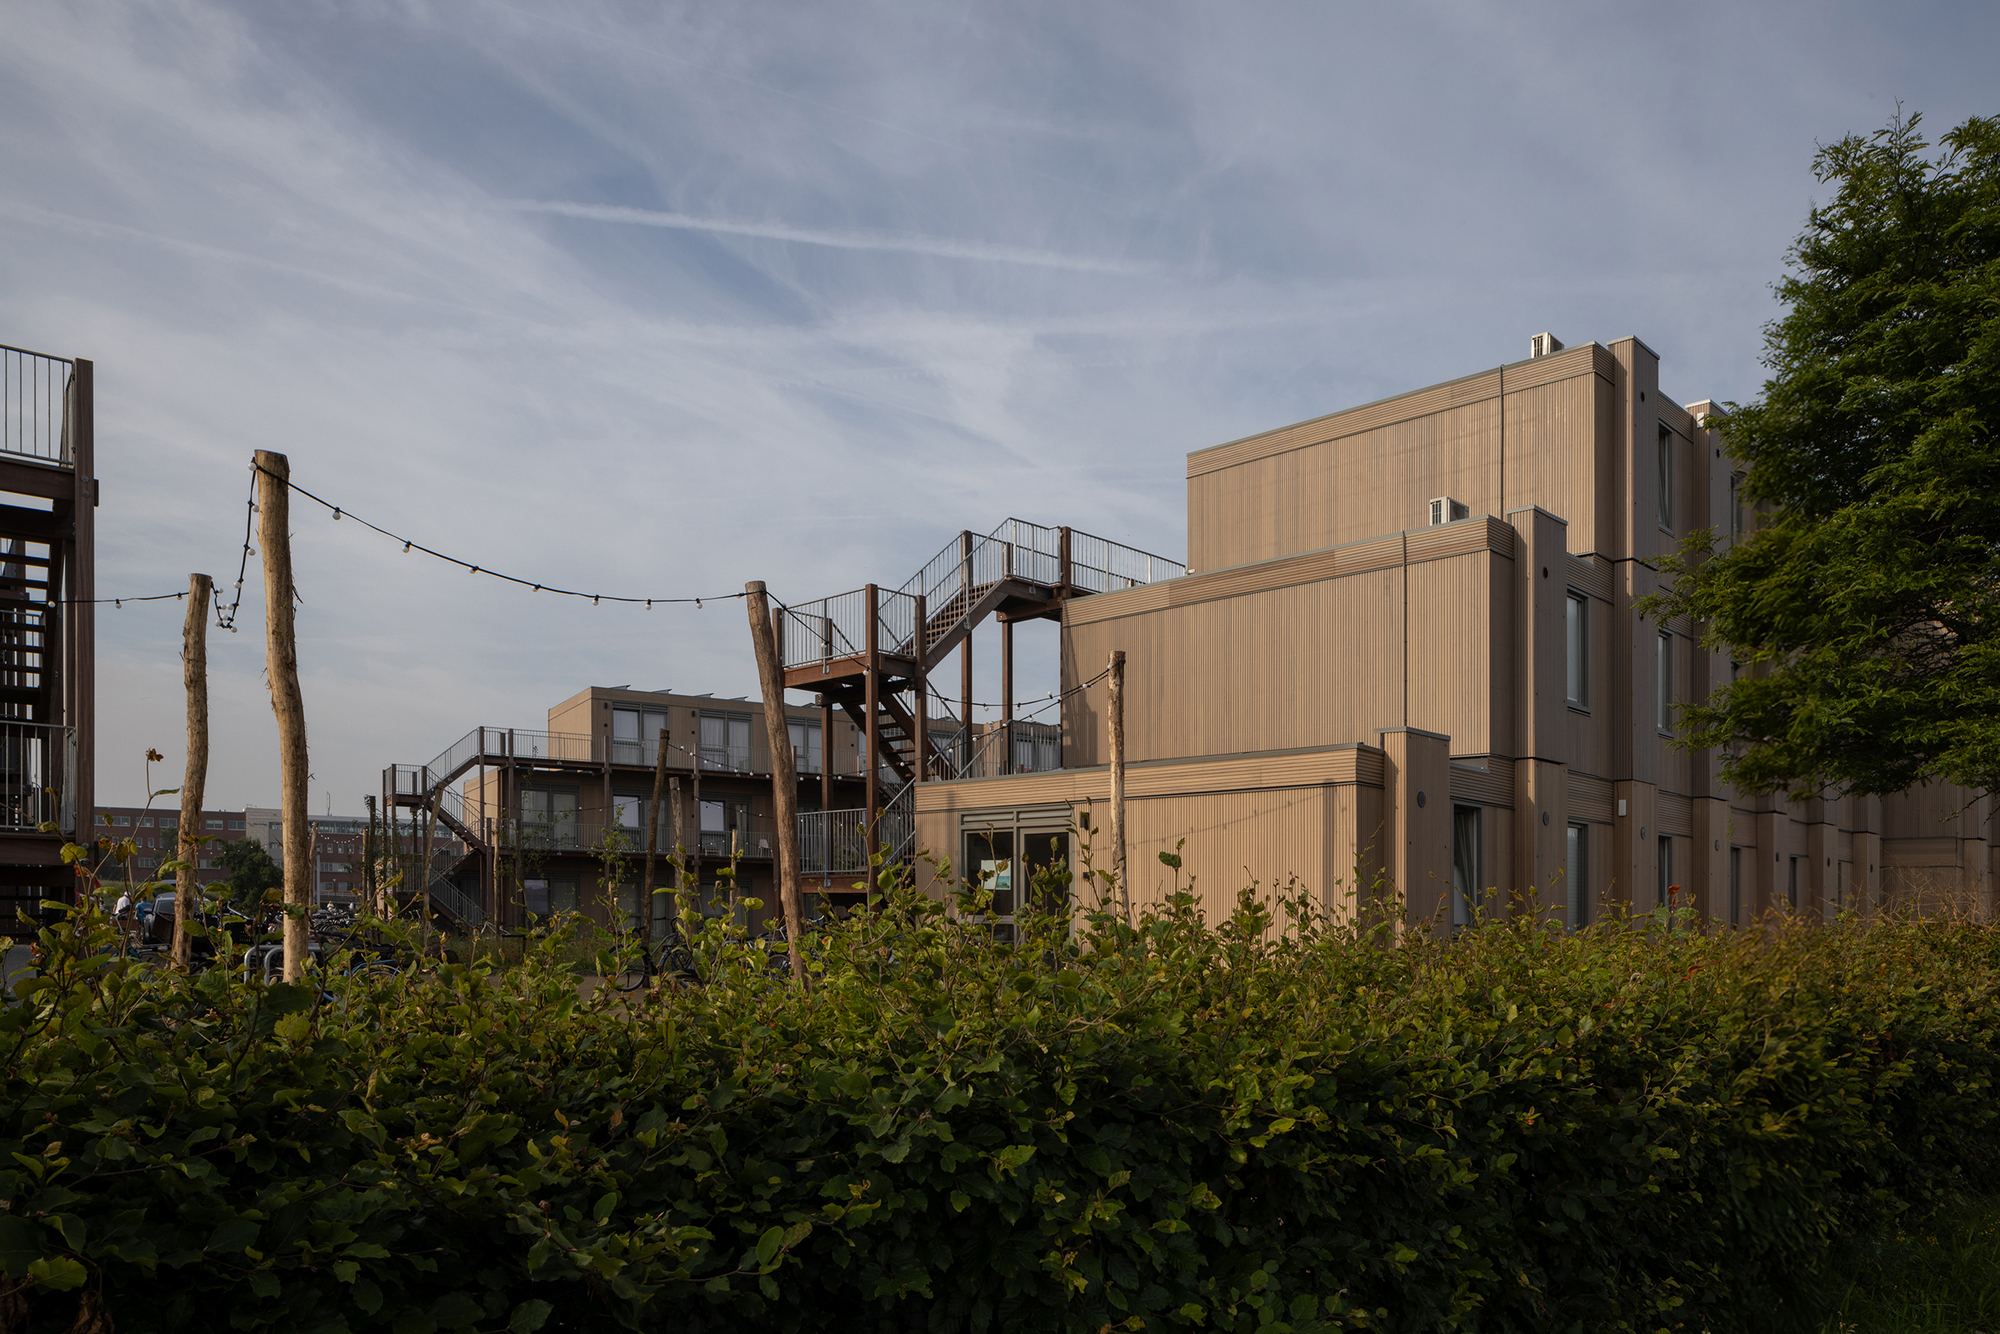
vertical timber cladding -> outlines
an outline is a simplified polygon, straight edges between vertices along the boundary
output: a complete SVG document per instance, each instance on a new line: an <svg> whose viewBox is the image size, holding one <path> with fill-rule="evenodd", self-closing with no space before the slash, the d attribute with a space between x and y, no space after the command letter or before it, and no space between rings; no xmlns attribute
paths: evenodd
<svg viewBox="0 0 2000 1334"><path fill-rule="evenodd" d="M1127 716L1133 762L1345 744L1370 739L1383 725L1401 725L1408 709L1441 710L1460 720L1465 754L1492 750L1495 718L1505 717L1511 632L1487 633L1495 617L1491 596L1512 557L1513 531L1498 520L1481 518L1409 535L1410 560L1433 566L1406 588L1402 535L1176 580L1169 584L1076 600L1065 607L1062 672L1066 690L1098 674L1113 648L1127 652ZM1065 764L1078 768L1103 762L1103 693L1093 688L1066 704ZM1439 664L1468 655L1477 660L1479 691L1468 701L1462 678L1450 688L1434 685L1449 675ZM1418 688L1406 693L1405 645L1414 656L1421 644L1433 665ZM1431 617L1426 627L1404 626L1405 606Z"/></svg>
<svg viewBox="0 0 2000 1334"><path fill-rule="evenodd" d="M1598 443L1609 440L1617 417L1612 391L1619 368L1607 348L1589 344L1189 454L1188 519L1191 571L1206 571L1349 543L1424 522L1420 510L1429 497L1448 495L1468 505L1475 516L1536 504L1570 520L1572 550L1610 552L1613 478ZM1502 496L1502 378L1505 382L1505 492Z"/></svg>
<svg viewBox="0 0 2000 1334"><path fill-rule="evenodd" d="M1348 745L1271 754L1224 757L1201 762L1135 764L1128 769L1128 842L1134 907L1162 902L1176 884L1175 872L1159 860L1162 851L1182 858L1178 884L1193 890L1201 910L1212 923L1234 911L1240 889L1252 887L1268 901L1277 893L1304 893L1320 911L1342 916L1351 909L1355 890L1374 882L1383 857L1382 752L1374 746ZM1071 812L1078 832L1107 820L1108 770L1100 768L921 786L917 789L918 846L960 865L965 830L1014 828L1044 830L1054 802ZM944 892L940 877L926 869L928 892Z"/></svg>

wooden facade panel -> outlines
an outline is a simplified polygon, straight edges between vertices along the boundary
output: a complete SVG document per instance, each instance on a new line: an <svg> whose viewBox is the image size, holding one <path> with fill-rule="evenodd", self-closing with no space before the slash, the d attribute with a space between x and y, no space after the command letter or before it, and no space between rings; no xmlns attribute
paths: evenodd
<svg viewBox="0 0 2000 1334"><path fill-rule="evenodd" d="M1656 818L1659 823L1659 832L1674 837L1690 837L1692 833L1692 804L1689 797L1675 793L1662 791L1657 795Z"/></svg>
<svg viewBox="0 0 2000 1334"><path fill-rule="evenodd" d="M1322 747L1372 738L1380 727L1399 725L1402 713L1403 587L1399 572L1387 570L1070 627L1062 645L1065 689L1098 673L1114 648L1127 652L1126 727L1132 761ZM1066 708L1066 764L1074 767L1103 763L1103 691L1100 687L1075 696Z"/></svg>
<svg viewBox="0 0 2000 1334"><path fill-rule="evenodd" d="M1567 378L1517 390L1510 370L1506 407L1507 471L1505 505L1508 511L1535 505L1567 521L1566 543L1571 553L1592 549L1597 516L1597 477L1601 467L1596 406L1600 380L1587 371Z"/></svg>
<svg viewBox="0 0 2000 1334"><path fill-rule="evenodd" d="M1513 624L1510 596L1504 586L1496 590L1495 568L1508 569L1512 564L1485 553L1412 565L1408 568L1409 631L1408 725L1448 735L1453 752L1462 754L1513 753L1511 693Z"/></svg>
<svg viewBox="0 0 2000 1334"><path fill-rule="evenodd" d="M1609 604L1612 596L1611 562L1597 558L1582 558L1572 555L1567 565L1569 586Z"/></svg>
<svg viewBox="0 0 2000 1334"><path fill-rule="evenodd" d="M1567 801L1571 817L1597 823L1609 824L1614 820L1615 804L1612 783L1607 780L1571 770L1567 776ZM1607 837L1603 841L1608 845L1610 841Z"/></svg>
<svg viewBox="0 0 2000 1334"><path fill-rule="evenodd" d="M1212 793L1128 800L1128 856L1134 906L1163 903L1176 884L1175 872L1158 861L1161 851L1181 856L1180 887L1192 885L1201 909L1211 923L1220 923L1234 910L1238 890L1255 882L1266 901L1295 877L1300 886L1320 898L1328 888L1328 788L1297 788L1265 792Z"/></svg>
<svg viewBox="0 0 2000 1334"><path fill-rule="evenodd" d="M1514 778L1511 764L1496 761L1500 767L1483 769L1453 764L1451 771L1451 795L1453 802L1511 809L1514 801Z"/></svg>
<svg viewBox="0 0 2000 1334"><path fill-rule="evenodd" d="M1128 590L1092 595L1063 603L1062 611L1065 624L1082 624L1155 610L1168 605L1172 590L1186 579L1147 585Z"/></svg>

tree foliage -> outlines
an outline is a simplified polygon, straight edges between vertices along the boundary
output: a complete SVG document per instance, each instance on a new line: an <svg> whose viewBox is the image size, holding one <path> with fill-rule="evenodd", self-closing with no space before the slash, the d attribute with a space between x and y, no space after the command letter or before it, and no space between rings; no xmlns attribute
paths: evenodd
<svg viewBox="0 0 2000 1334"><path fill-rule="evenodd" d="M895 1330L1553 1331L1722 1327L1758 1293L1907 1207L2000 1179L2000 936L1961 923L1851 923L1775 935L1597 927L1571 934L1526 917L1445 940L1395 940L1245 897L1217 924L1179 894L1138 921L1031 922L1021 947L996 942L972 901L949 907L900 888L811 940L815 990L802 994L727 922L706 922L693 943L704 985L638 1000L577 985L555 936L514 969L424 960L390 976L332 968L323 988L154 969L110 953L95 908L43 933L46 968L0 1017L0 1311L18 1328L63 1330L101 1306L123 1334L157 1330Z"/></svg>
<svg viewBox="0 0 2000 1334"><path fill-rule="evenodd" d="M228 870L227 883L231 902L241 910L249 912L262 902L266 889L283 889L284 880L283 870L256 839L247 838L222 844L217 854L222 866Z"/></svg>
<svg viewBox="0 0 2000 1334"><path fill-rule="evenodd" d="M1776 292L1788 310L1766 329L1766 364L1772 372L1759 402L1726 405L1719 422L1731 454L1744 466L1746 495L1763 516L1747 539L1731 545L1698 533L1668 565L1673 590L1645 605L1656 615L1690 614L1744 667L1740 678L1682 715L1689 745L1724 748L1726 777L1752 791L1892 793L1926 780L2000 789L2000 370L2000 118L1972 118L1944 136L1938 152L1919 135L1920 116L1898 117L1885 130L1823 146L1815 161L1816 178L1835 187L1833 200L1813 209Z"/></svg>

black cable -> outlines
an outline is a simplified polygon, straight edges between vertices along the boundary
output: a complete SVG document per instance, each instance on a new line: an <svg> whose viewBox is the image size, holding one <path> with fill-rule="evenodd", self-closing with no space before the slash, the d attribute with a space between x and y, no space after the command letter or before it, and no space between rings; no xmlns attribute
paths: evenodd
<svg viewBox="0 0 2000 1334"><path fill-rule="evenodd" d="M255 465L253 463L250 494L246 502L246 526L235 587L235 598L229 611L225 616L217 604L217 626L235 631L235 621L241 602L243 586L246 578L248 558L252 551L250 540L254 524L256 489Z"/></svg>
<svg viewBox="0 0 2000 1334"><path fill-rule="evenodd" d="M594 605L602 601L644 605L649 609L655 604L693 604L698 608L706 601L745 598L748 592L741 592L695 597L663 597L647 598L594 594L559 588L501 573L449 555L375 525L344 508L322 498L286 478L279 478L292 490L331 511L335 519L350 518L375 532L402 543L405 551L415 550L465 569L474 574L482 574L540 592L545 591L561 595L590 599ZM277 474L253 464L253 468L277 478Z"/></svg>

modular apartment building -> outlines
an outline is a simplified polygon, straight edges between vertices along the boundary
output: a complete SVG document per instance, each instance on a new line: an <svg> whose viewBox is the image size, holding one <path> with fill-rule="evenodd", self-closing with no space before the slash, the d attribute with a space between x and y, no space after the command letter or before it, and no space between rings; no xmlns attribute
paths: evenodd
<svg viewBox="0 0 2000 1334"><path fill-rule="evenodd" d="M492 920L509 929L558 912L575 911L604 926L636 921L646 842L643 813L651 800L662 729L667 735L667 777L679 792L679 811L660 811L655 847L670 851L676 829L697 874L704 911L736 913L745 926L758 931L778 912L770 751L762 701L620 687L590 687L548 709L545 731L479 726L425 766L397 765L384 773L385 795L393 808L429 809L434 794L440 835L456 834L468 851L455 865L439 867L432 906L470 927ZM822 812L859 806L863 789L856 728L824 707L786 707L787 723L800 782L799 805L807 838L822 859L805 867L810 872L830 872ZM847 841L860 846L859 822L848 820ZM662 895L652 905L656 922L664 919L668 902ZM659 863L655 884L668 886L672 874ZM735 881L716 873L737 857ZM607 878L618 881L618 903L607 894ZM764 904L754 912L741 906L751 896Z"/></svg>
<svg viewBox="0 0 2000 1334"><path fill-rule="evenodd" d="M1157 855L1178 850L1210 919L1227 913L1242 885L1300 883L1340 915L1378 885L1402 891L1409 921L1446 932L1478 912L1536 910L1579 925L1617 905L1641 911L1673 899L1717 920L1745 925L1772 911L1819 919L1850 903L1867 911L1897 896L1991 909L1993 863L1987 795L1936 787L1890 797L1788 801L1734 791L1718 777L1718 755L1674 747L1675 710L1739 671L1681 619L1658 625L1635 614L1634 603L1661 586L1660 562L1691 530L1745 531L1738 467L1705 419L1710 403L1677 404L1661 392L1659 357L1636 337L1568 349L1543 334L1530 359L1192 453L1187 462L1188 574L1065 602L1062 610L1063 762L1060 771L920 782L915 789L916 845L952 857L957 873L997 877L999 917L1036 864L1079 857L1078 830L1088 830L1100 868L1109 787L1105 687L1082 689L1118 649L1126 653L1127 843L1135 899L1158 897L1170 880Z"/></svg>

